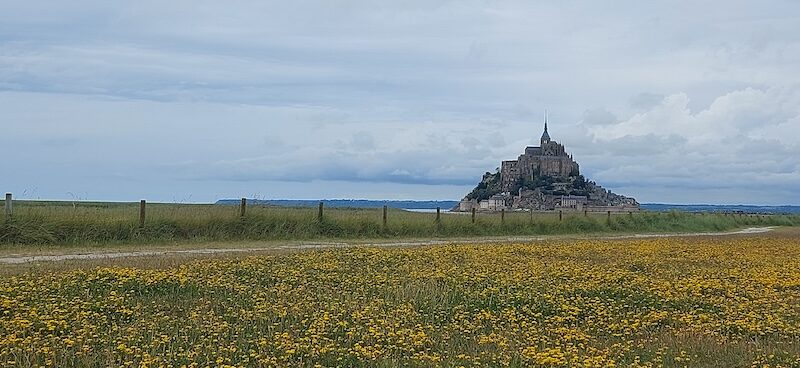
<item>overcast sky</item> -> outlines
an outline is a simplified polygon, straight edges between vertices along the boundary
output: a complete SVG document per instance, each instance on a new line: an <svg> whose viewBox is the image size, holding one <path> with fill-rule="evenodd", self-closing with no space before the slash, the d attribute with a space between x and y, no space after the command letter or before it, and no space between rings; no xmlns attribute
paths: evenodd
<svg viewBox="0 0 800 368"><path fill-rule="evenodd" d="M800 1L553 1L302 1L0 1L0 189L21 198L178 201L197 202L236 197L283 198L459 199L502 160L515 159L527 145L539 144L544 109L549 111L550 135L575 156L585 176L616 192L636 197L640 202L702 203L800 204Z"/></svg>

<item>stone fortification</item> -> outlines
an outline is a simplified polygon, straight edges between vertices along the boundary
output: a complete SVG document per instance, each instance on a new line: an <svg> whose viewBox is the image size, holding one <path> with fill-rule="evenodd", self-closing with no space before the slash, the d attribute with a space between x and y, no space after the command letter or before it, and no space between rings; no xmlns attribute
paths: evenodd
<svg viewBox="0 0 800 368"><path fill-rule="evenodd" d="M553 177L560 177L577 176L579 173L579 166L566 151L563 145L551 140L548 132L547 123L545 122L544 131L540 139L540 146L536 147L527 147L522 155L519 156L517 160L511 161L503 161L501 164L501 171L502 187L504 191L510 191L523 180L534 180L538 176L546 175Z"/></svg>
<svg viewBox="0 0 800 368"><path fill-rule="evenodd" d="M497 172L485 174L476 188L464 198L454 210L459 211L470 211L474 208L478 210L489 211L524 209L550 211L554 210L595 211L638 211L639 205L635 199L612 193L591 181L587 181L580 173L580 166L567 151L564 146L550 138L546 121L539 147L527 147L517 160L503 161Z"/></svg>

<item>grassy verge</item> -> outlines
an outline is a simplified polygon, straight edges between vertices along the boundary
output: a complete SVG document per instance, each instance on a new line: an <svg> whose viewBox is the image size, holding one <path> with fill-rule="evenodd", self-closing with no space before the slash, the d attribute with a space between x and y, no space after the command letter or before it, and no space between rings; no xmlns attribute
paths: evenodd
<svg viewBox="0 0 800 368"><path fill-rule="evenodd" d="M15 216L0 223L0 245L93 245L155 244L181 242L298 240L333 239L378 239L497 236L513 236L655 232L686 232L721 231L750 226L800 226L800 216L758 216L711 214L667 213L618 214L608 217L604 214L564 214L561 220L558 214L507 213L503 218L500 214L479 214L474 224L468 214L443 214L437 223L435 214L389 210L386 227L382 223L381 209L326 209L322 221L318 219L316 209L298 208L251 207L244 218L239 216L237 206L150 204L147 209L147 219L144 227L139 226L138 205L121 203L87 203L15 202Z"/></svg>

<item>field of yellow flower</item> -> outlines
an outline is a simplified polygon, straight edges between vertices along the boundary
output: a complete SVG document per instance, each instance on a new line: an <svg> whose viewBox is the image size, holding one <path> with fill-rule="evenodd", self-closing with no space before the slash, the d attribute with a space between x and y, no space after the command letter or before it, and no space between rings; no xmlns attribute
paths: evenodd
<svg viewBox="0 0 800 368"><path fill-rule="evenodd" d="M572 366L595 367L618 366L800 366L800 239L794 236L756 236L655 239L555 241L530 244L451 245L400 249L356 248L301 252L280 255L197 260L164 269L110 267L81 270L36 272L0 277L0 366L43 366L309 366Z"/></svg>

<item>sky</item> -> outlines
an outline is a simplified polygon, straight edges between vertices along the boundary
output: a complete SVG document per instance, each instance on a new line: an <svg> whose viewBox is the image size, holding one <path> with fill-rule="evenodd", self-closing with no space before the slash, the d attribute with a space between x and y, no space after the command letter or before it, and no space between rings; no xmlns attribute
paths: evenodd
<svg viewBox="0 0 800 368"><path fill-rule="evenodd" d="M586 177L618 193L635 197L642 203L800 204L800 1L467 1L146 1L0 1L0 189L23 199L207 202L221 198L304 199L339 198L394 199L460 199L503 160L515 159L529 145L538 145L547 109L550 136L566 146Z"/></svg>

